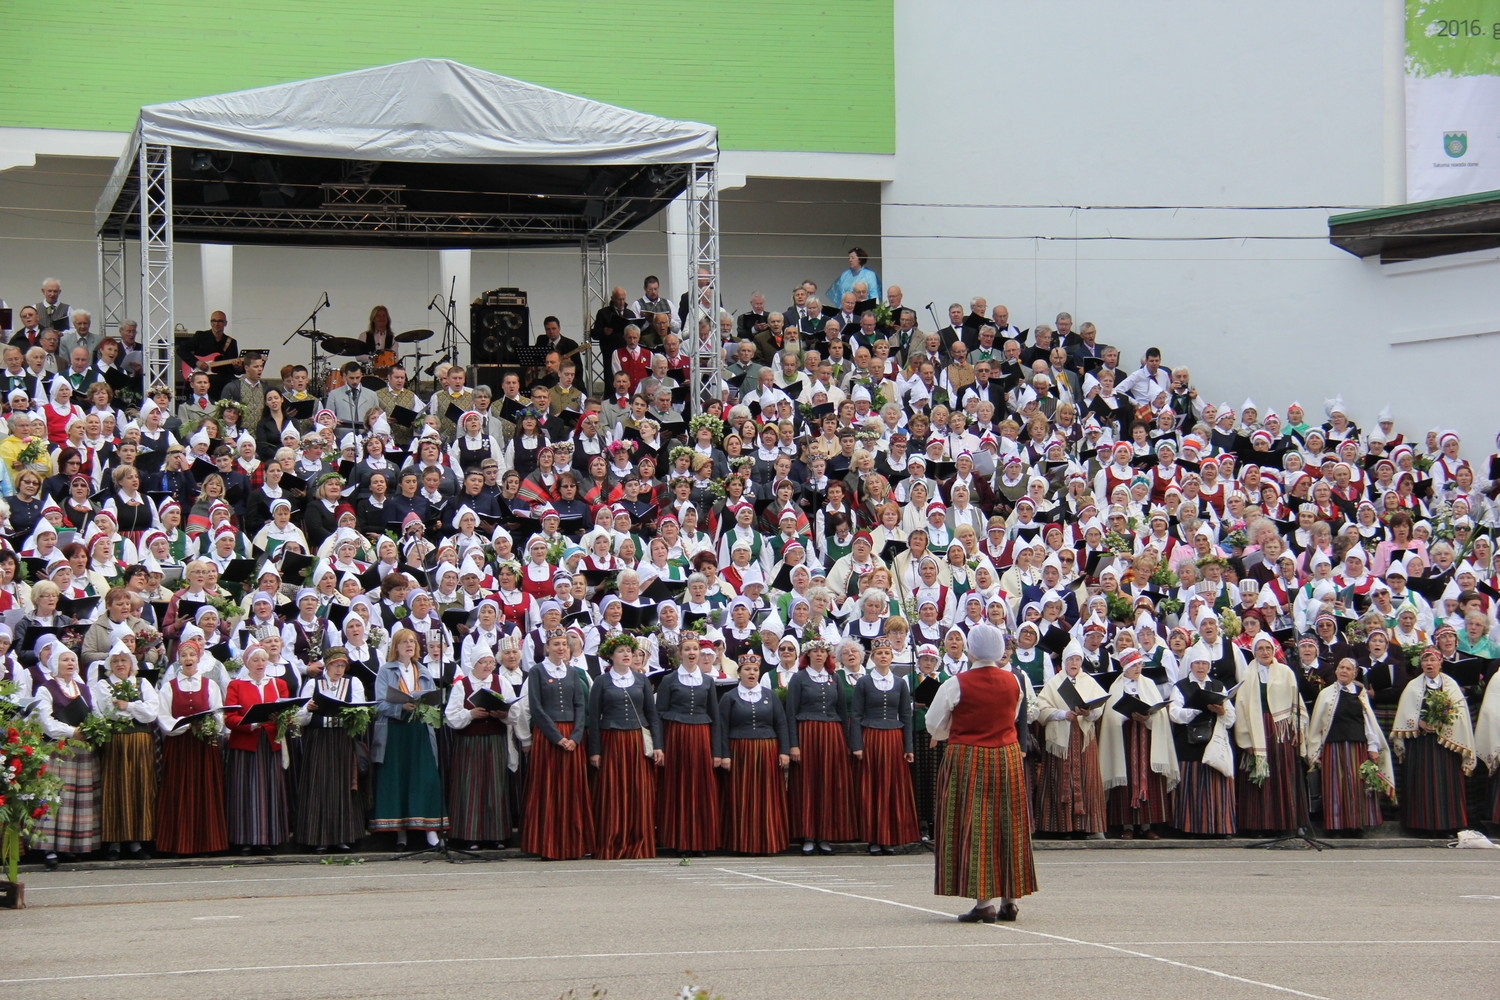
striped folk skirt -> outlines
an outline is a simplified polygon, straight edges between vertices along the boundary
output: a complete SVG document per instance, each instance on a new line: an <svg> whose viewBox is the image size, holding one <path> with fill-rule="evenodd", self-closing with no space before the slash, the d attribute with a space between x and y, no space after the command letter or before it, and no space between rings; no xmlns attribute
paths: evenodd
<svg viewBox="0 0 1500 1000"><path fill-rule="evenodd" d="M226 816L229 839L232 844L254 846L276 846L288 839L289 819L285 786L279 751L272 749L266 730L258 730L258 744L254 751L229 749L226 762Z"/></svg>
<svg viewBox="0 0 1500 1000"><path fill-rule="evenodd" d="M1234 782L1215 769L1200 762L1182 761L1180 765L1181 777L1173 796L1173 826L1180 831L1191 834L1230 835L1236 832L1236 807Z"/></svg>
<svg viewBox="0 0 1500 1000"><path fill-rule="evenodd" d="M787 849L790 843L786 782L779 761L778 745L776 739L736 739L730 741L730 768L724 788L723 811L724 849L734 853L764 855L775 854Z"/></svg>
<svg viewBox="0 0 1500 1000"><path fill-rule="evenodd" d="M154 735L149 731L118 733L101 749L101 833L104 843L151 841L154 837L157 794Z"/></svg>
<svg viewBox="0 0 1500 1000"><path fill-rule="evenodd" d="M521 831L521 850L552 860L577 859L593 852L595 844L593 814L587 772L587 751L581 744L570 753L551 743L535 729L532 747L527 761L526 804ZM571 738L572 722L556 722L556 727L563 738Z"/></svg>
<svg viewBox="0 0 1500 1000"><path fill-rule="evenodd" d="M1278 738L1270 712L1262 716L1268 742L1267 751L1270 774L1263 784L1257 785L1250 781L1248 772L1237 764L1235 777L1238 827L1246 830L1289 831L1307 824L1306 791L1296 772L1301 766L1290 731L1284 740Z"/></svg>
<svg viewBox="0 0 1500 1000"><path fill-rule="evenodd" d="M502 841L509 837L511 828L507 783L507 737L504 733L487 735L467 735L461 730L454 732L451 748L449 780L449 810L452 837L469 843Z"/></svg>
<svg viewBox="0 0 1500 1000"><path fill-rule="evenodd" d="M1071 725L1067 756L1058 757L1047 751L1042 752L1036 791L1036 830L1043 832L1065 833L1082 832L1103 832L1105 828L1105 799L1098 759L1098 740L1091 737L1085 747L1083 731L1076 725Z"/></svg>
<svg viewBox="0 0 1500 1000"><path fill-rule="evenodd" d="M861 793L859 797L861 837L868 843L889 846L913 843L921 838L910 771L905 759L903 732L899 729L878 729L865 727L862 732L864 751L860 777Z"/></svg>
<svg viewBox="0 0 1500 1000"><path fill-rule="evenodd" d="M97 762L93 752L82 747L58 752L51 760L49 769L61 779L62 787L60 801L49 810L41 823L34 847L50 852L89 853L101 847L100 825L101 799Z"/></svg>
<svg viewBox="0 0 1500 1000"><path fill-rule="evenodd" d="M653 761L645 755L641 729L617 730L604 729L600 732L601 758L594 791L594 804L596 839L595 857L602 860L655 858L655 777Z"/></svg>
<svg viewBox="0 0 1500 1000"><path fill-rule="evenodd" d="M926 731L918 730L914 732L914 760L910 766L916 808L919 824L923 830L930 831L933 824L937 773L942 760L945 745L942 741L934 742Z"/></svg>
<svg viewBox="0 0 1500 1000"><path fill-rule="evenodd" d="M852 841L860 837L854 805L854 795L850 756L841 723L808 721L797 723L801 760L791 763L788 794L792 837L806 840L829 841Z"/></svg>
<svg viewBox="0 0 1500 1000"><path fill-rule="evenodd" d="M1017 743L1001 747L982 747L949 743L938 773L935 811L935 894L984 900L998 897L1017 898L1036 892L1037 885L1030 834L1031 823L1023 763L1024 756Z"/></svg>
<svg viewBox="0 0 1500 1000"><path fill-rule="evenodd" d="M1107 817L1109 824L1127 827L1169 823L1172 815L1171 794L1167 789L1165 778L1151 769L1151 735L1149 727L1127 717L1123 725L1124 750L1126 769L1126 784L1107 790Z"/></svg>
<svg viewBox="0 0 1500 1000"><path fill-rule="evenodd" d="M1460 755L1441 747L1435 735L1423 734L1405 738L1405 758L1399 794L1402 810L1402 824L1409 829L1432 831L1455 831L1467 825L1467 812L1465 802L1465 783Z"/></svg>
<svg viewBox="0 0 1500 1000"><path fill-rule="evenodd" d="M713 758L709 725L665 721L664 726L664 763L657 792L657 840L662 849L676 851L709 851L719 848L722 837L719 789L712 764Z"/></svg>
<svg viewBox="0 0 1500 1000"><path fill-rule="evenodd" d="M384 762L374 765L375 791L374 806L368 826L371 830L390 831L413 830L443 830L449 826L429 727L419 721L404 721L392 719L388 724Z"/></svg>
<svg viewBox="0 0 1500 1000"><path fill-rule="evenodd" d="M229 845L225 815L225 788L223 760L218 741L204 741L190 734L164 738L162 748L163 776L157 803L155 847L157 851L184 855L214 853L226 850Z"/></svg>
<svg viewBox="0 0 1500 1000"><path fill-rule="evenodd" d="M294 827L296 841L312 848L356 843L365 833L363 794L359 790L355 740L341 727L312 726L303 731L301 761Z"/></svg>
<svg viewBox="0 0 1500 1000"><path fill-rule="evenodd" d="M1322 774L1322 825L1325 830L1351 829L1379 826L1382 820L1379 798L1375 792L1369 790L1359 775L1359 768L1369 757L1364 743L1340 742L1324 744L1320 753L1320 767Z"/></svg>

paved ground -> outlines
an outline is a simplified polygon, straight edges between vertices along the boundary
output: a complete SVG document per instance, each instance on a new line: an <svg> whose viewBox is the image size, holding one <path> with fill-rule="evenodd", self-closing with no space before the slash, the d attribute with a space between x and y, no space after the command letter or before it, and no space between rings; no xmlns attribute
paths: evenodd
<svg viewBox="0 0 1500 1000"><path fill-rule="evenodd" d="M1262 1000L1278 997L1491 1000L1500 994L1500 853L1430 849L1343 850L1324 852L1198 849L1039 852L1040 894L1024 901L1018 925L957 925L950 917L965 904L932 896L929 856L748 859L552 864L523 861L466 864L378 861L346 866L304 864L62 871L26 875L29 910L0 913L0 991L9 1000L26 998L421 997L588 998L597 986L611 998L666 1000L692 975L728 1000L799 1000L812 996L947 998L1012 995L1055 998L1168 997Z"/></svg>

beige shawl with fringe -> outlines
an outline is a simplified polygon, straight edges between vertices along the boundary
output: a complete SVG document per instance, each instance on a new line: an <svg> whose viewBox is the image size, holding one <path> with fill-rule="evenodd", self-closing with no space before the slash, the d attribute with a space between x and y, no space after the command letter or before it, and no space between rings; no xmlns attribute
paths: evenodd
<svg viewBox="0 0 1500 1000"><path fill-rule="evenodd" d="M1126 679L1122 674L1110 688L1110 699L1101 718L1099 760L1105 790L1124 786L1128 780L1123 730L1127 717L1112 709L1125 692ZM1163 776L1169 792L1179 783L1180 771L1167 710L1161 710L1149 717L1151 771ZM1153 681L1143 675L1137 678L1138 698L1148 704L1155 704L1167 699Z"/></svg>

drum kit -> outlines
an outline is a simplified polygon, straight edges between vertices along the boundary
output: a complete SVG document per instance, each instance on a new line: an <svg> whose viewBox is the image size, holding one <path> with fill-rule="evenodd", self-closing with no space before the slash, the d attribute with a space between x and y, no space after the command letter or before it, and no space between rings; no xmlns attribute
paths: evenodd
<svg viewBox="0 0 1500 1000"><path fill-rule="evenodd" d="M312 341L311 392L320 396L344 385L345 379L341 364L324 355L340 358L368 356L368 360L361 365L364 374L363 385L374 392L386 388L390 374L399 362L397 350L385 350L372 353L363 338L334 336L314 330L298 330L295 335ZM393 339L397 345L418 345L436 335L432 329L412 329L397 334ZM412 355L419 370L422 359L429 355L418 346Z"/></svg>

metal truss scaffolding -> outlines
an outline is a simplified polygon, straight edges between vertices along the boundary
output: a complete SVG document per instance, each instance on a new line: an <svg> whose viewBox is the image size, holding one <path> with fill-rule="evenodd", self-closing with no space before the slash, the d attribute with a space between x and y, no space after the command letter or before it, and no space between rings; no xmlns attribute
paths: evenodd
<svg viewBox="0 0 1500 1000"><path fill-rule="evenodd" d="M686 187L687 231L689 243L687 285L689 292L689 309L683 332L688 341L690 354L690 378L697 400L692 410L698 414L721 399L722 337L717 314L720 280L720 250L716 163L691 163ZM708 319L706 336L701 334L703 318Z"/></svg>
<svg viewBox="0 0 1500 1000"><path fill-rule="evenodd" d="M172 362L174 350L173 305L173 223L171 147L142 143L139 152L139 195L142 310L139 333L143 348L145 389L147 393L158 387L172 392Z"/></svg>
<svg viewBox="0 0 1500 1000"><path fill-rule="evenodd" d="M603 235L591 235L583 239L580 245L580 254L582 273L582 336L579 341L585 345L581 380L586 392L598 392L607 396L611 388L604 384L604 360L599 345L589 339L590 327L598 310L608 303L610 295L607 271L607 244ZM590 388L597 384L599 389Z"/></svg>

